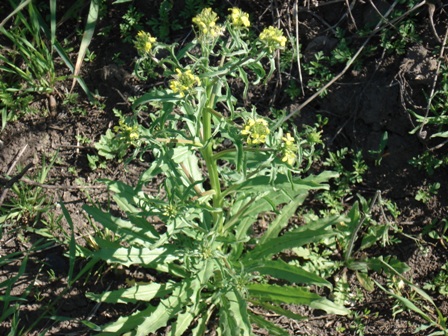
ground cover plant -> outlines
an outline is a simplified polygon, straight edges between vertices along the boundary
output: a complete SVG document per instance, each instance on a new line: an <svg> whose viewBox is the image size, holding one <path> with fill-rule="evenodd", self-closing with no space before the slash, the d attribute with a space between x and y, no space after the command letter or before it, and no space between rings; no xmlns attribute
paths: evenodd
<svg viewBox="0 0 448 336"><path fill-rule="evenodd" d="M53 1L11 1L1 5L0 40L2 130L0 134L0 333L15 335L73 334L208 335L218 334L295 335L397 334L446 335L447 293L446 152L446 5L438 2L398 1L346 2L342 1L228 2L190 0L180 3L162 0L153 2L103 1L64 3Z"/></svg>

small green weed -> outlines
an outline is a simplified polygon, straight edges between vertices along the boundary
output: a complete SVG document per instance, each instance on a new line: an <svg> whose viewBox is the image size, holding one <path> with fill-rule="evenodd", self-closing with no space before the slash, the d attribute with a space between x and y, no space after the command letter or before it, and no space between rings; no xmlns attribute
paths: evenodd
<svg viewBox="0 0 448 336"><path fill-rule="evenodd" d="M437 182L430 184L425 188L422 188L417 191L415 198L416 200L426 204L435 196L437 195L441 185Z"/></svg>
<svg viewBox="0 0 448 336"><path fill-rule="evenodd" d="M448 296L448 263L447 263L442 266L440 270L432 280L424 285L423 287L424 289L434 291L440 293L441 295Z"/></svg>

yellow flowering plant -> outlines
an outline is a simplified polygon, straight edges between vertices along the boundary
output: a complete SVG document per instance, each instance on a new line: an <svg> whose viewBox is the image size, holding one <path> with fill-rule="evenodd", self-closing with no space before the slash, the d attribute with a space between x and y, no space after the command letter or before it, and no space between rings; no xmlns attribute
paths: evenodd
<svg viewBox="0 0 448 336"><path fill-rule="evenodd" d="M157 276L155 282L135 284L102 294L88 293L92 300L112 303L123 302L141 305L135 313L104 326L96 326L104 335L129 332L138 335L149 335L170 325L168 335L205 335L211 327L220 335L252 335L252 325L256 324L274 334L284 335L279 327L254 312L249 306L259 306L298 320L304 318L284 308L284 304L302 304L331 313L347 314L347 310L310 290L310 285L332 289L332 284L316 274L282 260L280 252L334 236L333 226L345 219L338 217L316 219L299 228L281 234L310 191L329 188L327 182L338 175L328 170L314 177L301 168L306 139L298 138L296 131L284 132L280 123L258 113L254 107L248 112L233 94L228 78L238 77L244 85L243 95L247 97L248 88L254 83L259 83L275 70L274 51L285 46L286 40L281 31L270 28L262 32L257 40L249 40L243 32L250 27L249 15L234 7L223 23L209 7L193 18L195 39L180 49L175 45L164 45L152 40L152 61L161 69L168 80L135 100L133 106L137 115L142 107L150 108L150 122L144 127L140 124L138 140L142 151L151 152L151 162L135 187L119 181L106 181L124 215L121 219L97 207L84 206L88 214L121 238L113 242L96 241L99 249L92 252L92 258L127 267L132 265L152 270ZM266 211L273 214L267 230L257 237L250 234L252 227ZM148 194L142 187L155 180L161 181L160 193ZM119 124L116 129L133 137L135 129ZM151 218L163 223L163 229L154 226ZM159 58L155 50L162 50L167 57Z"/></svg>

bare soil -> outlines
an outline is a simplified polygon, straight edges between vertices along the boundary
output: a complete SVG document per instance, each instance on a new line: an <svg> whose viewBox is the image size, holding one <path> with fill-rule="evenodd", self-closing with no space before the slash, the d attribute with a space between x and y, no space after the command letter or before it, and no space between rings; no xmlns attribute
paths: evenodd
<svg viewBox="0 0 448 336"><path fill-rule="evenodd" d="M441 46L431 27L429 5L425 5L412 15L420 40L407 43L403 54L385 52L380 47L363 58L355 69L350 70L330 88L326 96L317 98L305 107L293 120L298 125L314 123L316 113L326 116L330 121L324 130L326 149L331 150L347 147L362 151L370 168L362 184L355 186L353 197L346 200L347 209L354 202L356 193L370 199L378 189L385 198L396 203L400 212L397 224L406 234L421 238L418 242L402 236L400 243L383 250L368 251L370 256L393 255L410 266L407 277L420 286L431 280L448 260L447 247L422 235L424 227L432 222L447 218L448 189L446 182L447 172L445 167L430 175L409 165L411 159L435 146L437 142L409 132L416 126L408 111L410 107L420 113L426 109L426 100L435 78L437 59L432 52ZM58 152L58 158L44 185L40 186L54 202L61 200L70 212L75 226L75 235L84 245L93 230L80 206L91 201L101 203L110 201L110 195L98 180L105 178L134 184L148 164L137 160L126 166L112 161L106 169L91 170L88 165L87 154L96 154L92 144L116 122L111 108L120 108L125 114L131 111L128 99L150 83L139 83L132 75L132 62L136 55L131 46L120 41L118 26L125 7L115 6L100 23L98 31L112 23L112 31L106 36L95 36L91 49L97 53L96 61L85 65L82 75L91 89L103 97L104 108L98 108L80 100L77 104L86 111L82 114L75 111L75 106L62 105L61 97L56 94L57 114L48 112L48 97L37 97L34 103L44 112L9 124L0 135L0 175L4 177L20 151L25 149L18 159L20 167L33 163L26 175L30 180L42 165L42 157ZM84 297L86 291L99 292L117 287L125 281L127 274L102 266L94 276L77 281L71 288L67 287L68 265L65 246L51 246L43 251L31 253L25 272L14 285L11 294L19 296L28 290L27 301L20 304L20 325L27 327L43 314L43 318L29 335L36 335L45 330L45 335L88 335L92 333L81 321L86 320L101 324L133 311L138 307L98 304ZM347 38L355 40L353 47L360 46L364 40L356 35L357 30L378 21L378 16L369 1L358 2L349 13L345 1L308 1L320 5L316 7L300 7L298 14L300 25L300 41L307 60L317 51L328 52L335 37L333 32L337 26L347 31ZM412 335L424 320L408 310L393 317L394 300L378 289L371 292L363 291L366 300L350 308L359 312L369 309L371 313L362 319L364 335ZM353 318L322 315L296 306L298 313L307 313L311 318L301 323L261 311L293 335L355 335ZM285 30L294 35L294 1L247 1L222 1L222 6L237 5L249 12L257 29L278 22ZM252 94L259 99L255 103L261 112L268 106L293 112L313 92L306 90L306 96L292 100L285 91L287 82L300 76L295 62L287 73L277 73L268 87L257 88ZM41 236L17 228L25 228L28 223L19 220L14 228L5 228L0 237L0 256L27 251ZM441 40L448 24L447 8L438 5L434 13L434 29ZM439 192L426 204L415 200L416 192L434 182L442 183ZM389 137L380 165L375 165L375 158L368 152L378 148L382 136L387 130ZM0 282L17 274L21 263L15 262L0 266ZM436 293L430 293L444 315L448 315L448 299ZM157 6L143 5L137 0L136 4L149 19ZM10 321L0 324L0 335L6 335L11 327ZM124 65L115 65L111 56L119 51ZM380 8L388 8L393 1L372 1ZM355 274L347 272L353 287L359 287ZM180 31L173 34L172 39L184 38L188 32ZM448 155L446 145L435 151L439 155ZM80 143L76 137L80 135L90 140L90 144ZM71 82L65 82L55 92L63 92L63 86L69 87ZM49 315L62 317L57 321L45 319ZM336 65L333 70L337 75L343 68ZM378 45L379 39L375 36L370 43ZM81 261L76 267L79 272L83 265ZM51 269L55 271L54 277L47 273ZM417 333L421 335L429 334L428 330ZM56 205L52 210L61 213ZM374 275L382 283L381 275ZM304 83L310 79L304 74ZM262 331L256 331L260 335L267 335ZM42 267L43 259L47 266Z"/></svg>

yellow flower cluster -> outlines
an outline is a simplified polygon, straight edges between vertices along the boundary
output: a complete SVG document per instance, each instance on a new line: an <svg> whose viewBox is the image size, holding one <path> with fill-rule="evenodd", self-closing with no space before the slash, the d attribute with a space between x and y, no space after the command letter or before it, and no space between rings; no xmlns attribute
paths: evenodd
<svg viewBox="0 0 448 336"><path fill-rule="evenodd" d="M153 45L157 42L156 38L151 36L151 34L143 31L139 31L134 42L134 44L140 56L143 56L149 53L152 49Z"/></svg>
<svg viewBox="0 0 448 336"><path fill-rule="evenodd" d="M119 125L114 127L114 131L122 138L125 139L126 142L131 144L135 144L135 143L139 138L140 137L138 124L131 126L125 123L126 122L122 119L119 120Z"/></svg>
<svg viewBox="0 0 448 336"><path fill-rule="evenodd" d="M175 93L178 93L182 98L188 93L195 87L201 85L201 82L198 76L194 75L191 70L187 70L183 73L180 69L176 69L177 75L174 75L175 79L171 80L169 84L170 89Z"/></svg>
<svg viewBox="0 0 448 336"><path fill-rule="evenodd" d="M296 162L297 158L297 145L295 144L295 140L291 135L290 133L287 133L285 137L282 137L283 142L282 147L282 162L286 162L290 165L292 165Z"/></svg>
<svg viewBox="0 0 448 336"><path fill-rule="evenodd" d="M270 134L270 130L269 130L267 121L263 119L259 118L257 119L249 119L245 124L241 133L243 135L247 135L247 143L250 145L256 145L261 144L266 142L266 137Z"/></svg>
<svg viewBox="0 0 448 336"><path fill-rule="evenodd" d="M280 48L285 47L287 40L282 31L279 29L272 26L268 26L270 27L266 28L260 33L259 38L268 48L270 52L272 52Z"/></svg>
<svg viewBox="0 0 448 336"><path fill-rule="evenodd" d="M211 8L205 8L196 16L191 21L198 27L200 35L205 38L215 38L223 34L224 28L216 23L218 19L217 13L213 12Z"/></svg>
<svg viewBox="0 0 448 336"><path fill-rule="evenodd" d="M242 11L241 9L234 7L235 8L231 8L228 10L232 12L229 16L231 24L237 28L241 28L250 27L250 25L249 14Z"/></svg>

